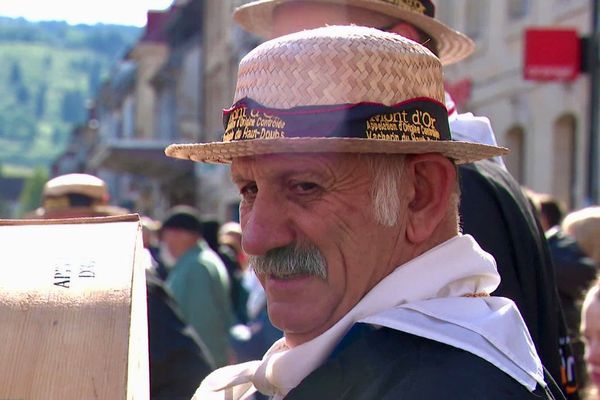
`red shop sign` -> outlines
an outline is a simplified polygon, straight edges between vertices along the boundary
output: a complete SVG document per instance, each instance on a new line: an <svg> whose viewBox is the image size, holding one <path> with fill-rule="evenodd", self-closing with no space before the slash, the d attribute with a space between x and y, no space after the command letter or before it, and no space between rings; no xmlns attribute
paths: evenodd
<svg viewBox="0 0 600 400"><path fill-rule="evenodd" d="M576 30L572 29L537 28L531 28L526 30L525 35L525 48L524 77L529 80L552 81L566 81L575 79L578 75L581 69L581 42Z"/></svg>

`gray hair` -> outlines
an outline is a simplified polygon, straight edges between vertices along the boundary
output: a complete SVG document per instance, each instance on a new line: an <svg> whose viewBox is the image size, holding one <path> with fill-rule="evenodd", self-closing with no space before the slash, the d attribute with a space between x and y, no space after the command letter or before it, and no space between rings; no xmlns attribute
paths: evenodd
<svg viewBox="0 0 600 400"><path fill-rule="evenodd" d="M384 226L391 227L397 225L400 207L399 186L403 179L405 170L404 167L405 155L378 155L367 155L363 156L369 168L372 172L372 208L376 222Z"/></svg>
<svg viewBox="0 0 600 400"><path fill-rule="evenodd" d="M376 222L384 226L391 227L395 226L398 222L399 213L402 205L400 196L399 186L402 182L405 174L405 163L406 155L400 154L392 154L388 155L378 154L367 154L362 156L372 173L372 209ZM455 189L450 200L449 212L456 213L458 226L458 209L460 194L460 188L457 180Z"/></svg>

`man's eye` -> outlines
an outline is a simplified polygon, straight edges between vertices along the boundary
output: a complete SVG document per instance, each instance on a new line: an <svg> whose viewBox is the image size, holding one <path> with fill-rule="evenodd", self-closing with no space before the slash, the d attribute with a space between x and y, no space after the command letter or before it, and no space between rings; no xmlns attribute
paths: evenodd
<svg viewBox="0 0 600 400"><path fill-rule="evenodd" d="M249 183L251 184L247 184L240 188L240 194L242 198L250 198L255 197L258 191L258 186L254 183Z"/></svg>
<svg viewBox="0 0 600 400"><path fill-rule="evenodd" d="M292 190L297 193L300 194L306 194L313 193L319 190L320 186L318 184L311 182L297 182L299 183L294 183L292 186Z"/></svg>

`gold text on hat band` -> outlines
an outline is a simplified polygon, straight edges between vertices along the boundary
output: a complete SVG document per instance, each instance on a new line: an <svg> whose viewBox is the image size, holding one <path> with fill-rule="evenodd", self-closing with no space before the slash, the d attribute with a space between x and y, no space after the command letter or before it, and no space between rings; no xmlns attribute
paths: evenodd
<svg viewBox="0 0 600 400"><path fill-rule="evenodd" d="M250 99L245 98L237 102L231 109L224 111L224 122L225 132L223 136L223 142L259 139L268 139L300 137L328 137L370 139L393 141L430 141L451 140L449 127L447 110L443 104L429 98L420 98L390 106L371 103L349 104L325 106L306 106L289 109L269 109Z"/></svg>

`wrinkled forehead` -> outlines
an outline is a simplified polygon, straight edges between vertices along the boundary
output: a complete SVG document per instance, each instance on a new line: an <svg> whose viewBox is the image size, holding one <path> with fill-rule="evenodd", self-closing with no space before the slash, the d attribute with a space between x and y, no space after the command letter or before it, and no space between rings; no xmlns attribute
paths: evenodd
<svg viewBox="0 0 600 400"><path fill-rule="evenodd" d="M263 174L268 173L274 175L278 173L284 174L291 173L311 172L316 173L321 172L325 173L329 172L333 173L356 167L363 162L364 156L360 154L348 153L322 152L324 153L285 153L258 155L246 157L236 157L232 159L231 166L231 175L234 180L239 177L245 178L257 174Z"/></svg>
<svg viewBox="0 0 600 400"><path fill-rule="evenodd" d="M265 178L274 180L294 177L317 178L325 182L332 180L366 177L374 178L383 169L388 169L398 165L404 165L407 154L349 153L323 152L321 153L292 153L272 154L233 158L230 169L231 177L234 183L241 184Z"/></svg>

